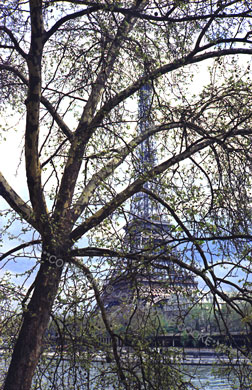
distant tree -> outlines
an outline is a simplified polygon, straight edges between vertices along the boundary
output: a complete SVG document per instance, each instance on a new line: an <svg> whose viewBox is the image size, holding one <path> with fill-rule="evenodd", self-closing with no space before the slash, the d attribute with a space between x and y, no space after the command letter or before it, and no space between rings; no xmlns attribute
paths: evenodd
<svg viewBox="0 0 252 390"><path fill-rule="evenodd" d="M118 352L118 339L102 301L102 285L107 274L125 258L132 257L139 269L149 266L150 275L157 264L152 255L132 254L127 253L120 227L130 219L129 200L140 191L145 191L162 209L162 213L171 223L170 248L179 247L182 256L172 258L174 263L201 279L214 296L218 296L251 326L251 320L243 311L236 298L225 294L226 288L232 287L239 293L239 300L251 303L251 282L248 275L251 270L251 192L251 86L249 65L240 64L252 54L251 3L243 0L197 0L187 1L167 0L97 1L75 0L10 0L0 4L0 102L2 144L9 135L15 119L17 133L22 135L23 145L19 173L26 171L28 194L11 186L4 174L0 173L0 194L10 207L3 233L12 234L11 222L18 221L16 235L22 242L2 254L0 259L21 261L20 256L34 259L26 276L37 274L23 301L23 318L3 387L4 390L29 390L32 386L32 380L42 352L43 339L51 317L74 318L88 325L90 313L98 307L107 332L111 338L114 364L112 373L117 379L117 388L166 388L163 380L159 383L158 376L146 376L144 359L139 359L140 365L129 370ZM151 125L144 134L138 135L137 92L149 82L153 89ZM159 161L144 174L136 174L137 146L149 137L155 138ZM208 60L211 68L205 80L199 78L197 65ZM143 188L144 183L158 179L160 189L159 194ZM62 373L60 388L77 388L76 381L66 384ZM54 367L53 379L60 368L71 376L63 364ZM171 380L171 388L182 388L181 381ZM75 348L73 370L77 373L77 352ZM57 388L57 381L52 380L48 386ZM89 325L84 330L91 338ZM194 75L197 84L191 84ZM41 378L39 389L44 386ZM61 329L67 330L63 322ZM240 282L235 277L237 272Z"/></svg>

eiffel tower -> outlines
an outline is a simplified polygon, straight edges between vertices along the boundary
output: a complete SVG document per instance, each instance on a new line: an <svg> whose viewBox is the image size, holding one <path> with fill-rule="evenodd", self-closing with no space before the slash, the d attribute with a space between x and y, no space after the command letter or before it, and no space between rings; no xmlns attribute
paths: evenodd
<svg viewBox="0 0 252 390"><path fill-rule="evenodd" d="M192 290L196 290L197 284L192 276L174 264L173 259L177 254L171 251L169 244L172 240L170 223L163 219L163 215L161 207L151 199L149 195L144 192L139 192L132 197L130 209L130 218L128 223L125 227L124 245L127 253L132 254L132 258L129 256L119 263L105 288L104 299L104 303L106 307L111 307L120 305L126 302L130 303L137 300L145 304L151 299L153 304L158 304L165 301L168 301L176 289L190 294ZM157 162L155 142L152 138L148 137L136 148L136 155L134 159L134 174L135 178L148 172ZM138 131L138 135L142 135L149 130L152 123L151 118L152 96L152 88L150 84L146 84L140 89L138 111L139 118ZM157 180L153 180L145 183L143 187L155 193L159 193L159 185ZM137 256L142 259L137 261Z"/></svg>

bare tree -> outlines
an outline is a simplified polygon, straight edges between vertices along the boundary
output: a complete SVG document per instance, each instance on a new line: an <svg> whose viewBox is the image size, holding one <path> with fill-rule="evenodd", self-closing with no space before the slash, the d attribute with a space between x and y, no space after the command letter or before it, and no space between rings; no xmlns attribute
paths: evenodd
<svg viewBox="0 0 252 390"><path fill-rule="evenodd" d="M66 281L66 270L72 267L82 273L85 283L92 288L107 331L111 337L118 378L123 388L131 388L117 350L117 339L107 316L101 297L101 289L94 275L94 264L89 259L99 256L112 259L127 258L127 251L123 246L116 222L128 218L129 210L127 201L141 190L162 206L162 210L172 222L170 245L183 245L183 257L174 257L174 263L202 279L215 296L225 301L246 321L247 315L239 307L237 295L231 297L225 293L225 285L236 289L240 299L252 303L248 275L251 266L250 247L251 233L250 226L251 98L251 88L248 80L249 70L242 71L235 59L251 55L251 6L249 1L234 0L230 1L158 1L138 0L134 1L36 0L11 0L1 5L0 72L2 115L8 115L8 110L14 111L18 118L25 116L25 126L20 122L17 130L24 135L25 166L29 198L23 199L8 183L4 176L0 174L0 194L22 222L24 231L32 230L34 239L2 254L1 260L30 247L39 248L41 252L36 277L24 301L23 318L3 390L26 390L31 388L32 379L40 357L44 336L58 291ZM153 90L152 125L140 136L136 131L138 122L135 96L140 88L150 82ZM160 161L141 175L135 175L132 170L138 145L150 137L155 138ZM190 77L197 73L196 64L212 59L209 84L195 97L190 90ZM145 183L158 179L160 184L159 194L143 187ZM244 273L239 284L230 280L229 276L238 270ZM89 234L91 244L83 249L79 239ZM218 275L218 266L229 267L224 277ZM158 266L150 255L148 264ZM135 261L141 262L141 256L135 253ZM214 254L218 250L218 261Z"/></svg>

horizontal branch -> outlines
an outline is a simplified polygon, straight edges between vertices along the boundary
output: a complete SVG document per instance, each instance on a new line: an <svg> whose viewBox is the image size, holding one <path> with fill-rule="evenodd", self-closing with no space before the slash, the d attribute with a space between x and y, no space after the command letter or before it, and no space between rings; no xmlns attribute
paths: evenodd
<svg viewBox="0 0 252 390"><path fill-rule="evenodd" d="M165 255L165 251L161 254L153 256L144 254L139 254L129 253L127 254L120 252L109 250L103 248L104 252L104 256L122 258L128 258L132 260L136 260L136 264L132 263L131 273L138 272L139 266L139 262L143 263L143 258L146 265L151 264L155 268L163 269L169 271L168 267L158 261L161 257L164 262L166 260L171 261L182 269L186 270L196 276L200 277L206 284L212 293L213 294L218 296L230 305L235 311L241 315L243 315L238 306L234 304L235 298L229 296L215 285L206 274L206 269L197 267L195 265L187 263L182 260L177 256L172 255L174 254ZM76 256L85 256L89 256L90 253L96 253L99 257L99 252L102 248L98 248L86 247L88 248L77 249L71 250L71 255ZM247 292L247 290L235 284L236 289L240 292ZM82 264L79 260L78 262L69 260L69 261L78 266ZM220 280L224 283L226 283L225 279Z"/></svg>
<svg viewBox="0 0 252 390"><path fill-rule="evenodd" d="M232 234L230 235L226 235L222 236L218 235L208 236L194 237L194 240L197 241L218 241L237 240L252 240L252 235L248 234ZM186 242L189 241L185 238L179 239L179 238L175 240L178 242ZM251 250L252 252L252 249Z"/></svg>
<svg viewBox="0 0 252 390"><path fill-rule="evenodd" d="M29 246L30 246L42 243L40 239L36 240L35 240L25 243L24 243L16 247L11 249L0 256L0 261L1 261L5 258L14 253Z"/></svg>
<svg viewBox="0 0 252 390"><path fill-rule="evenodd" d="M64 2L68 2L80 5L84 5L92 7L101 7L98 9L106 12L119 13L125 15L130 15L137 18L150 21L154 21L159 22L161 21L171 23L181 23L185 22L194 21L206 20L213 17L213 13L202 14L200 15L194 14L185 16L177 17L171 17L172 12L168 11L165 15L158 15L157 13L151 14L144 13L139 11L128 8L115 6L114 4L101 4L97 2L93 1L79 0L63 0ZM234 4L242 2L237 0L234 0L221 7L221 11L215 16L219 19L224 19L238 17L242 18L246 17L251 18L250 12L252 11L249 7L246 11L240 12L234 12L229 14L224 11L223 10ZM54 0L50 2L53 3L57 2L59 0ZM172 7L173 12L177 7Z"/></svg>
<svg viewBox="0 0 252 390"><path fill-rule="evenodd" d="M138 260L142 259L144 251L145 250L143 250L133 253L122 252L106 248L88 247L84 247L86 248L80 248L72 249L69 253L70 256L79 257L108 257L133 259Z"/></svg>

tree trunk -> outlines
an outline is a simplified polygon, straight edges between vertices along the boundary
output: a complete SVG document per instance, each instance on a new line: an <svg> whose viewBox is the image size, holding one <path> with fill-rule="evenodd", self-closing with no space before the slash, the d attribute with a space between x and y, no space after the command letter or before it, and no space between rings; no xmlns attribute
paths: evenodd
<svg viewBox="0 0 252 390"><path fill-rule="evenodd" d="M4 386L3 390L30 390L34 373L40 356L44 333L47 328L53 303L56 295L62 271L62 268L50 266L48 262L44 262L40 267L35 282L35 288L33 294L26 311L25 310L22 326L15 345L14 350Z"/></svg>

